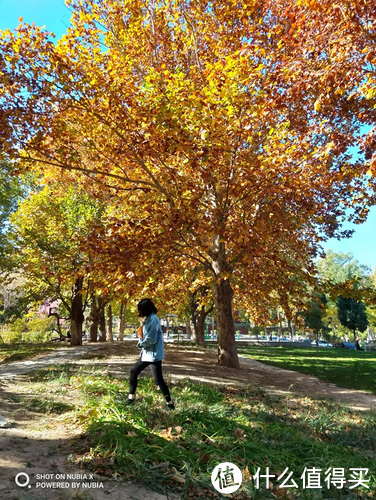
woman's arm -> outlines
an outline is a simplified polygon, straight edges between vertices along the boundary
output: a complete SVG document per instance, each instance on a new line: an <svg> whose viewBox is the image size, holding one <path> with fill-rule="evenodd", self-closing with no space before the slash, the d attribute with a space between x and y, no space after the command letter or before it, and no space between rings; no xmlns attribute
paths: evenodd
<svg viewBox="0 0 376 500"><path fill-rule="evenodd" d="M151 320L146 324L144 322L143 329L143 339L140 339L137 345L140 349L141 348L147 347L156 343L158 338L158 334L160 329L159 319L155 316L149 319Z"/></svg>

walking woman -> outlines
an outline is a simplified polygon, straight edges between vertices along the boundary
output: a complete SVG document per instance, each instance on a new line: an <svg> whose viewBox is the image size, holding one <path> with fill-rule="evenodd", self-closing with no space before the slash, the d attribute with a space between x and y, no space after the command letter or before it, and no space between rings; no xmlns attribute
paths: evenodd
<svg viewBox="0 0 376 500"><path fill-rule="evenodd" d="M154 379L165 397L167 408L173 410L175 407L171 399L169 390L163 378L162 369L162 361L164 358L163 335L162 330L158 316L156 307L150 299L143 299L138 304L138 312L143 321L143 329L142 337L138 342L137 347L141 348L141 354L139 359L130 371L130 386L127 404L134 404L138 380L138 375L146 368L150 366Z"/></svg>

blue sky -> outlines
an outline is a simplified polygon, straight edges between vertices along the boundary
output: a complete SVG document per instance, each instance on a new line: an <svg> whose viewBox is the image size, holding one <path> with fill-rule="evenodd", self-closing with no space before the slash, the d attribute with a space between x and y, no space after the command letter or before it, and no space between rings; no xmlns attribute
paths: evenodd
<svg viewBox="0 0 376 500"><path fill-rule="evenodd" d="M70 17L70 13L63 0L0 0L0 29L10 28L11 30L17 26L19 17L23 17L24 21L31 24L34 21L36 25L41 26L45 25L48 30L53 32L59 37L64 33L69 22Z"/></svg>
<svg viewBox="0 0 376 500"><path fill-rule="evenodd" d="M372 207L368 218L365 223L360 225L346 224L346 229L355 229L355 232L352 238L338 240L334 239L329 240L324 246L325 250L331 249L336 252L352 253L355 259L356 259L361 263L370 267L372 271L375 269L376 263L376 207Z"/></svg>
<svg viewBox="0 0 376 500"><path fill-rule="evenodd" d="M25 22L31 23L34 21L37 25L41 26L45 25L48 30L53 32L59 37L64 33L69 22L70 17L70 13L65 5L63 0L0 0L0 29L10 28L11 29L17 26L19 17L23 17ZM356 226L347 224L346 228L356 228L354 236L348 239L336 240L330 240L324 245L324 249L331 249L336 252L352 253L355 259L364 264L369 266L373 271L376 265L376 207L372 207L369 217L366 223Z"/></svg>

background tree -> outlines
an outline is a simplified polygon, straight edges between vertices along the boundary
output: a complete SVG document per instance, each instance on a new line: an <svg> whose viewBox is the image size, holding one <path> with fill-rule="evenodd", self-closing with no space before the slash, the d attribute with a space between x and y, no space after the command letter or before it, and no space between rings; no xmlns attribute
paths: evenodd
<svg viewBox="0 0 376 500"><path fill-rule="evenodd" d="M310 328L314 333L316 338L317 348L320 335L326 336L330 330L324 322L323 320L325 312L325 308L327 303L326 295L314 292L310 301L308 308L303 315L306 327Z"/></svg>
<svg viewBox="0 0 376 500"><path fill-rule="evenodd" d="M361 301L371 305L374 301L374 287L372 281L370 269L366 266L361 264L348 253L336 253L330 250L326 254L325 258L319 260L318 265L318 275L322 289L329 295L324 321L333 331L337 337L344 335L343 327L347 327L340 318L339 301L344 308L342 312L342 318L346 317L346 306L340 301L345 297L351 299L349 303Z"/></svg>
<svg viewBox="0 0 376 500"><path fill-rule="evenodd" d="M365 284L368 282L371 272L368 266L363 265L356 260L351 253L332 252L332 250L328 250L325 255L325 258L321 258L318 262L318 274L321 281L333 284L338 284L351 281Z"/></svg>
<svg viewBox="0 0 376 500"><path fill-rule="evenodd" d="M17 209L17 205L19 201L25 193L25 188L22 184L20 178L14 175L11 175L12 171L10 164L5 161L3 155L0 155L0 236L1 234L0 243L0 258L4 257L6 237L6 233L9 225L9 216Z"/></svg>
<svg viewBox="0 0 376 500"><path fill-rule="evenodd" d="M108 303L109 303L109 299L105 297L99 292L95 292L91 294L90 305L90 312L87 320L89 324L89 334L91 342L97 342L98 338L98 327L100 330L100 334L99 341L105 341L106 337L106 330L104 324L105 313L105 309Z"/></svg>
<svg viewBox="0 0 376 500"><path fill-rule="evenodd" d="M338 317L342 325L349 329L353 332L355 342L357 336L356 331L363 332L367 329L368 322L365 305L360 301L355 300L349 297L345 297L339 296L337 300L338 313Z"/></svg>
<svg viewBox="0 0 376 500"><path fill-rule="evenodd" d="M30 304L30 300L26 293L24 288L25 284L25 278L21 275L10 272L2 272L0 276L1 281L0 286L0 323L8 322L21 317L21 316L27 312L28 308L28 304Z"/></svg>
<svg viewBox="0 0 376 500"><path fill-rule="evenodd" d="M71 345L78 345L82 343L82 326L84 318L85 301L90 287L88 277L88 268L90 264L87 254L81 250L81 244L91 230L93 221L101 216L102 210L95 202L85 195L79 194L76 190L68 188L64 194L46 187L37 193L31 193L29 197L22 202L17 211L11 218L12 228L12 240L14 249L13 264L18 271L27 281L26 286L29 291L29 299L33 295L34 302L40 303L47 299L59 299L69 313L71 325Z"/></svg>

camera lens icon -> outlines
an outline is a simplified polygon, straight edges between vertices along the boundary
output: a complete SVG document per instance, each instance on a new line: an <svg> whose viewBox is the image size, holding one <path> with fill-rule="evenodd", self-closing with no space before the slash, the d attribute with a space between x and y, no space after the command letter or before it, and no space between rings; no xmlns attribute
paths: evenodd
<svg viewBox="0 0 376 500"><path fill-rule="evenodd" d="M15 480L16 485L20 487L27 487L27 485L30 489L32 487L29 485L30 479L29 475L27 473L21 472L16 475Z"/></svg>

